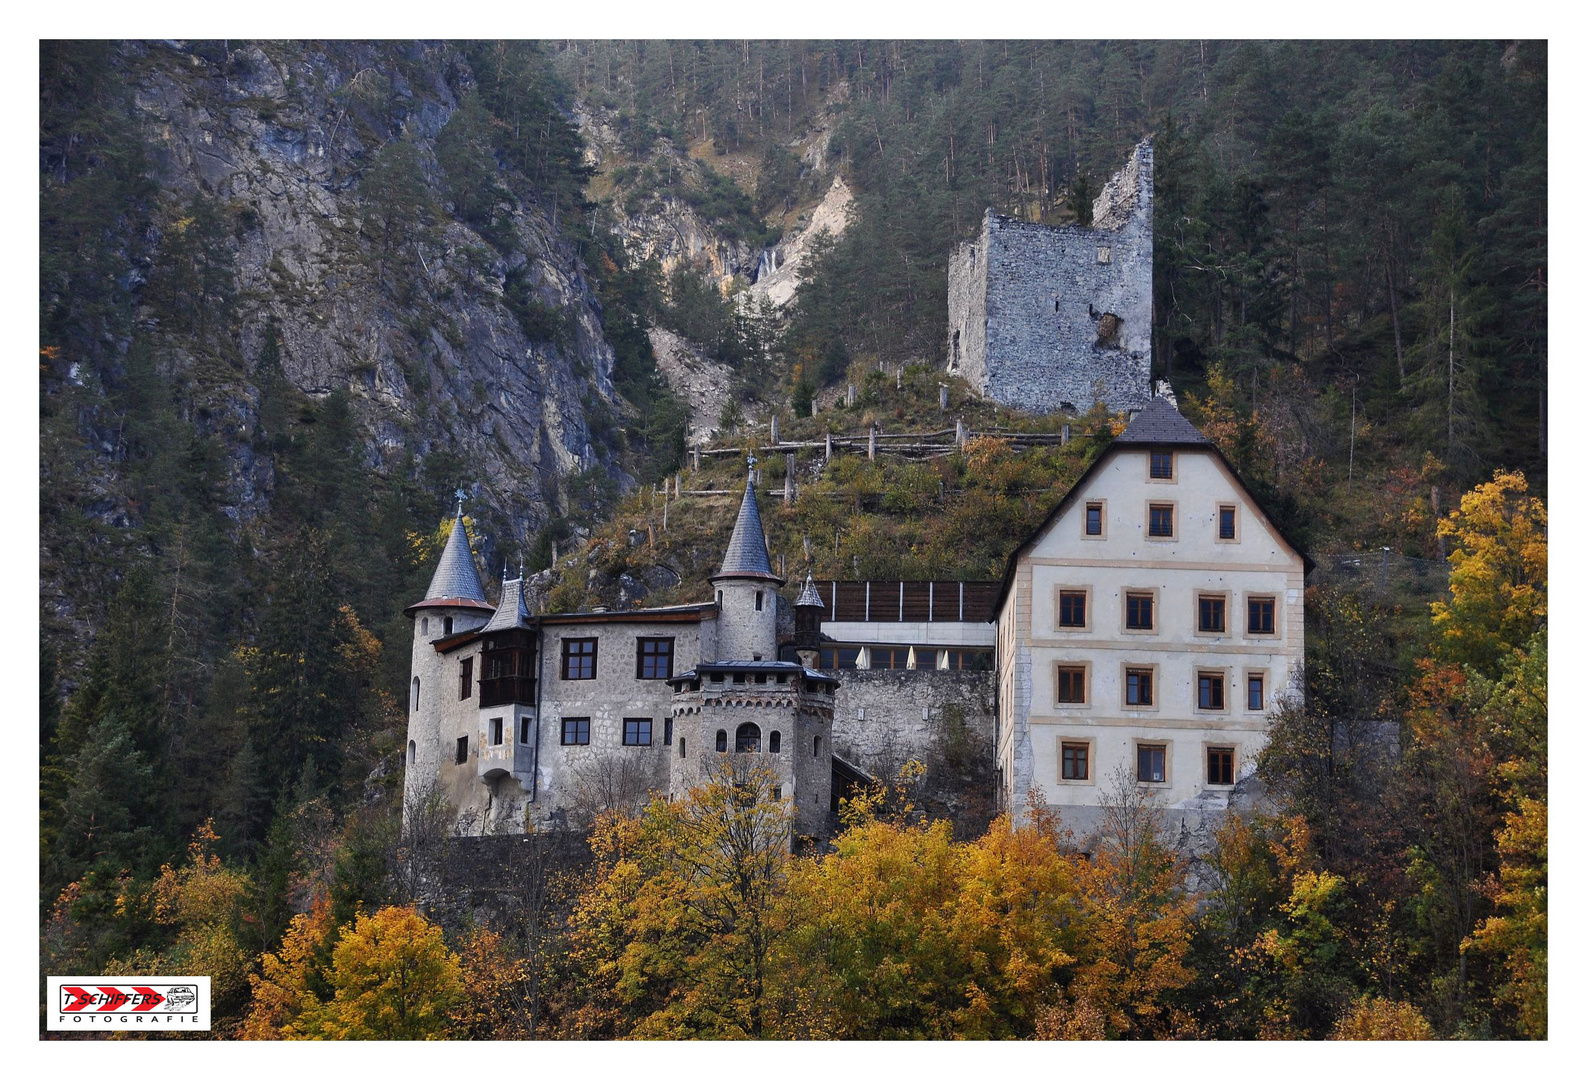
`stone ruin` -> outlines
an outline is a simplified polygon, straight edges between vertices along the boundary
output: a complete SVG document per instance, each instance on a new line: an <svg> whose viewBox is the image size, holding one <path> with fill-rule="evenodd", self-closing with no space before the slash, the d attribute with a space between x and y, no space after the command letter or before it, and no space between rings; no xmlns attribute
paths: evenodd
<svg viewBox="0 0 1587 1080"><path fill-rule="evenodd" d="M948 268L948 372L962 376L984 396L1006 405L1042 412L1082 413L1101 400L1113 412L1140 409L1151 395L1153 158L1150 138L1138 143L1126 165L1108 181L1094 202L1091 226L1043 226L987 212L979 235L954 249Z"/></svg>

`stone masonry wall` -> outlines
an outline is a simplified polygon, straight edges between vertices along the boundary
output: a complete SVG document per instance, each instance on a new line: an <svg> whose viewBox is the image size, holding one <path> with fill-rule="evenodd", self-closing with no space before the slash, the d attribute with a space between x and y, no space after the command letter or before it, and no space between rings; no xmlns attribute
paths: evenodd
<svg viewBox="0 0 1587 1080"><path fill-rule="evenodd" d="M994 672L934 670L844 670L836 673L843 682L836 695L833 728L834 753L877 778L889 778L910 758L924 761L943 750L942 739L950 735L948 710L960 709L970 739L980 741L989 760L993 743L996 701Z"/></svg>
<svg viewBox="0 0 1587 1080"><path fill-rule="evenodd" d="M949 266L949 364L987 396L1002 403L1042 411L1083 411L1100 399L1116 412L1141 407L1150 395L1152 296L1152 148L1149 140L1138 145L1126 167L1110 179L1094 205L1094 227L1049 227L987 213L980 236L955 250ZM953 359L956 333L959 360Z"/></svg>

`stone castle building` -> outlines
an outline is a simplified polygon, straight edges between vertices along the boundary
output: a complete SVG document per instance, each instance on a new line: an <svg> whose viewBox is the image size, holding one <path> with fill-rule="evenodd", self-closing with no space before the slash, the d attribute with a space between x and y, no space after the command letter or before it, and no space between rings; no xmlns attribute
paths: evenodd
<svg viewBox="0 0 1587 1080"><path fill-rule="evenodd" d="M1042 226L987 212L979 235L954 249L948 266L948 372L962 376L983 395L1006 405L1042 412L1083 412L1100 400L1112 411L1140 409L1151 395L1153 291L1153 158L1150 138L1137 145L1125 167L1109 179L1093 205L1091 226Z"/></svg>
<svg viewBox="0 0 1587 1080"><path fill-rule="evenodd" d="M996 754L1003 805L1021 816L1033 790L1080 836L1095 828L1108 791L1122 781L1152 790L1171 823L1194 829L1186 817L1220 811L1264 744L1270 710L1303 694L1304 580L1310 562L1274 525L1216 447L1161 397L1151 399L1011 557L995 604L999 728Z"/></svg>
<svg viewBox="0 0 1587 1080"><path fill-rule="evenodd" d="M789 802L800 837L829 834L838 797L851 784L892 776L906 760L943 761L945 741L983 761L987 801L1021 816L1035 790L1082 839L1094 829L1104 798L1119 780L1153 790L1172 818L1221 810L1263 744L1270 709L1301 694L1305 559L1274 525L1213 445L1163 397L1151 398L1011 558L1003 582L806 580L791 603L769 555L752 478L739 503L737 519L707 602L636 610L530 613L521 579L504 580L498 604L488 602L458 514L426 597L408 608L414 624L405 805L438 795L453 809L458 834L582 824L598 809L686 791L717 764L758 764L773 771L776 796Z"/></svg>

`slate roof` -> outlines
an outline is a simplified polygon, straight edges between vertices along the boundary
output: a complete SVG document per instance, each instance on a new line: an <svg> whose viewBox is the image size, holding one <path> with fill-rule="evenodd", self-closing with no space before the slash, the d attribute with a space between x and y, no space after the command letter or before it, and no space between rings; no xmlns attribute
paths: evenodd
<svg viewBox="0 0 1587 1080"><path fill-rule="evenodd" d="M1190 445L1212 446L1211 442L1170 404L1165 397L1157 396L1151 398L1115 440L1115 444Z"/></svg>
<svg viewBox="0 0 1587 1080"><path fill-rule="evenodd" d="M488 601L471 552L460 508L447 540L434 576L424 597L425 601L456 599L471 601L488 606Z"/></svg>
<svg viewBox="0 0 1587 1080"><path fill-rule="evenodd" d="M753 483L747 483L737 519L720 568L711 579L743 577L767 579L780 583L783 579L772 573L761 520L755 496Z"/></svg>
<svg viewBox="0 0 1587 1080"><path fill-rule="evenodd" d="M482 633L502 630L527 628L529 624L529 614L523 591L523 582L521 578L503 582L501 601L492 617L481 630Z"/></svg>
<svg viewBox="0 0 1587 1080"><path fill-rule="evenodd" d="M825 609L824 604L810 574L807 574L807 578L802 591L795 604L796 607L815 607Z"/></svg>

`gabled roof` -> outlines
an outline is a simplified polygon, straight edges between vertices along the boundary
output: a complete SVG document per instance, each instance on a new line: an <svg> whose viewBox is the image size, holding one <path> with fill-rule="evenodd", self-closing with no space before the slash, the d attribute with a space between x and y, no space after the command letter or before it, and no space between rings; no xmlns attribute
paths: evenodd
<svg viewBox="0 0 1587 1080"><path fill-rule="evenodd" d="M753 482L748 482L746 487L737 519L720 568L711 581L726 578L754 578L774 581L780 584L784 580L772 572L762 524L755 495Z"/></svg>
<svg viewBox="0 0 1587 1080"><path fill-rule="evenodd" d="M1074 483L1047 516L1008 557L1000 588L990 609L987 622L995 622L1011 587L1019 559L1042 537L1096 472L1121 448L1136 449L1147 447L1195 448L1211 452L1221 461L1246 498L1260 513L1274 533L1303 560L1304 572L1309 573L1315 565L1312 559L1281 530L1241 480L1238 473L1219 448L1188 421L1162 396L1154 396Z"/></svg>
<svg viewBox="0 0 1587 1080"><path fill-rule="evenodd" d="M408 607L409 612L422 607L451 607L492 608L489 604L469 546L460 503L453 525L443 549L437 568L423 600Z"/></svg>
<svg viewBox="0 0 1587 1080"><path fill-rule="evenodd" d="M511 629L528 629L530 616L523 590L523 581L521 577L514 580L504 580L502 590L501 600L493 616L481 630L482 633Z"/></svg>

